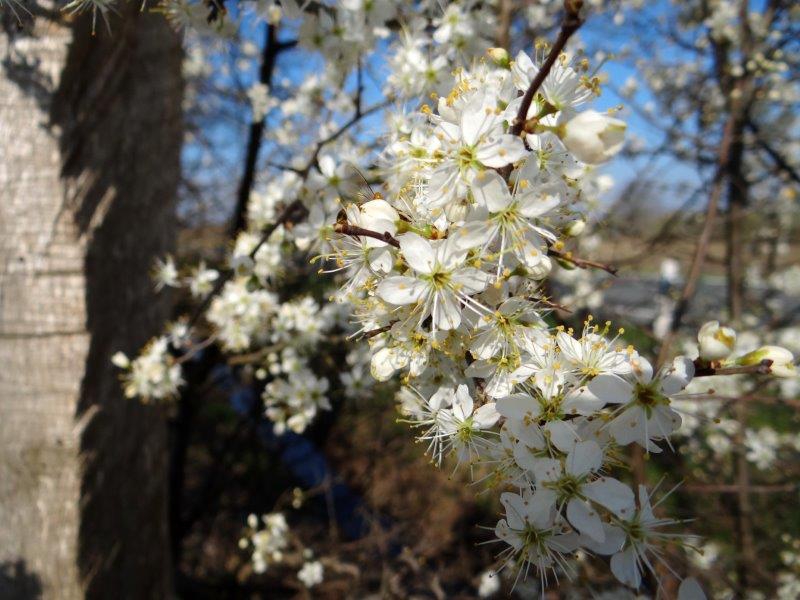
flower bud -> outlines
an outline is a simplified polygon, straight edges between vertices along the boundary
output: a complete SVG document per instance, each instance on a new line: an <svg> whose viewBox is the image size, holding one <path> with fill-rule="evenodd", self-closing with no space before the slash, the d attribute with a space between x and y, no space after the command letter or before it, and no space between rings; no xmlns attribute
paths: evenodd
<svg viewBox="0 0 800 600"><path fill-rule="evenodd" d="M711 321L704 324L700 329L698 335L700 358L706 361L714 361L726 358L730 355L734 348L736 337L736 332L732 329L728 327L721 327L718 321Z"/></svg>
<svg viewBox="0 0 800 600"><path fill-rule="evenodd" d="M550 273L552 269L552 262L549 257L543 256L541 261L535 267L528 267L528 276L534 280L540 280L546 278Z"/></svg>
<svg viewBox="0 0 800 600"><path fill-rule="evenodd" d="M268 9L267 18L267 22L271 25L278 25L282 18L283 14L280 6L274 5Z"/></svg>
<svg viewBox="0 0 800 600"><path fill-rule="evenodd" d="M230 260L230 267L236 272L237 276L249 276L253 271L255 267L255 262L253 258L248 255L235 255Z"/></svg>
<svg viewBox="0 0 800 600"><path fill-rule="evenodd" d="M581 235L584 231L586 227L586 223L583 219L578 219L571 222L565 227L564 232L567 236L572 237L577 237Z"/></svg>
<svg viewBox="0 0 800 600"><path fill-rule="evenodd" d="M744 366L756 365L765 360L772 360L771 371L772 374L779 377L794 377L797 373L794 363L794 356L790 351L782 347L768 345L744 355L736 360L737 364Z"/></svg>
<svg viewBox="0 0 800 600"><path fill-rule="evenodd" d="M561 127L561 139L570 152L583 162L589 164L598 164L608 160L621 150L624 143L626 124L622 121L593 110L588 110L578 114Z"/></svg>
<svg viewBox="0 0 800 600"><path fill-rule="evenodd" d="M504 48L495 47L493 48L489 48L487 52L489 56L492 60L496 66L506 69L510 69L510 57L508 53Z"/></svg>
<svg viewBox="0 0 800 600"><path fill-rule="evenodd" d="M130 361L126 355L118 350L111 358L111 363L119 368L126 369L130 368Z"/></svg>

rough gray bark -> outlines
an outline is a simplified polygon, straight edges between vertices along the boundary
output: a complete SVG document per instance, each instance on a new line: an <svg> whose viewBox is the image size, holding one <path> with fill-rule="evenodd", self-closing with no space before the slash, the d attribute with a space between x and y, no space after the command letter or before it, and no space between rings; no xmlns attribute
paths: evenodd
<svg viewBox="0 0 800 600"><path fill-rule="evenodd" d="M111 17L112 37L98 24L98 36L92 37L90 16L70 21L56 11L47 16L44 8L24 31L0 30L0 357L0 597L101 598L162 598L169 594L170 583L166 515L166 429L160 409L124 399L110 357L117 349L132 354L162 326L167 306L154 299L149 272L154 257L168 250L174 237L173 203L179 176L181 117L180 43L159 15L140 13L138 3L126 3Z"/></svg>

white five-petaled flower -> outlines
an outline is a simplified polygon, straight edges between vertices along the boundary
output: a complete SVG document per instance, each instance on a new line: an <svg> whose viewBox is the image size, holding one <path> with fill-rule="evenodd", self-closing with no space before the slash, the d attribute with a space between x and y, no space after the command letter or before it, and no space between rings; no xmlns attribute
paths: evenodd
<svg viewBox="0 0 800 600"><path fill-rule="evenodd" d="M534 268L546 259L546 240L555 242L556 236L551 231L537 224L536 220L557 207L560 201L556 195L540 195L532 189L519 189L512 195L505 180L495 171L486 171L476 176L472 188L473 194L479 206L488 212L487 222L486 245L497 243L497 275L500 276L507 261L506 255L511 254L523 265Z"/></svg>
<svg viewBox="0 0 800 600"><path fill-rule="evenodd" d="M681 418L670 406L670 397L676 395L686 387L694 375L694 364L686 357L677 357L668 368L664 368L654 378L652 365L645 359L637 355L631 357L631 372L623 377L613 374L600 374L588 384L588 394L592 395L606 404L615 404L620 406L612 412L613 418L609 424L610 433L619 444L625 445L635 442L652 451L659 451L658 447L651 440L665 439L680 426Z"/></svg>
<svg viewBox="0 0 800 600"><path fill-rule="evenodd" d="M655 517L646 487L639 485L639 506L624 518L618 519L614 527L622 531L622 536L617 530L610 535L619 546L611 558L610 564L612 572L620 582L636 589L641 585L641 573L646 568L658 577L651 557L662 563L667 569L671 570L665 561L657 544L661 542L679 541L680 535L662 531L661 528L677 524L676 520ZM610 554L607 547L603 553Z"/></svg>
<svg viewBox="0 0 800 600"><path fill-rule="evenodd" d="M322 582L324 570L322 563L319 561L310 561L304 563L302 568L297 573L298 578L306 588L310 588Z"/></svg>
<svg viewBox="0 0 800 600"><path fill-rule="evenodd" d="M539 460L536 466L536 479L542 501L559 508L566 505L566 516L572 526L581 533L600 543L605 542L605 532L599 513L591 503L595 503L611 511L619 517L624 517L632 512L634 504L634 495L631 489L614 478L596 475L603 465L603 451L596 442L590 440L575 443L563 462L559 459L552 458Z"/></svg>
<svg viewBox="0 0 800 600"><path fill-rule="evenodd" d="M567 528L555 511L552 504L544 501L539 491L533 492L530 488L526 488L519 494L508 492L501 494L501 502L505 508L505 518L500 520L495 527L495 536L510 546L499 555L505 559L505 565L515 561L520 572L527 571L527 565L533 565L538 571L542 584L546 583L548 570L563 569L570 573L571 567L566 557L578 547L578 535Z"/></svg>
<svg viewBox="0 0 800 600"><path fill-rule="evenodd" d="M489 429L496 424L500 416L493 401L485 404L475 410L473 400L466 385L458 386L452 397L452 406L439 411L437 415L439 434L446 440L445 446L453 448L457 453L459 461L469 460L479 452L479 446L481 442L479 431Z"/></svg>
<svg viewBox="0 0 800 600"><path fill-rule="evenodd" d="M582 337L577 339L563 331L558 332L556 336L557 344L568 363L578 370L580 376L587 377L593 377L605 373L611 373L619 375L623 375L630 372L630 364L626 353L612 349L612 342L588 327Z"/></svg>
<svg viewBox="0 0 800 600"><path fill-rule="evenodd" d="M497 108L497 100L492 93L477 92L459 112L448 106L442 98L439 111L442 118L436 131L442 141L441 151L445 158L431 173L428 194L428 203L431 208L443 207L465 194L474 177L488 168L499 168L524 158L528 153L519 137L504 133L503 124L506 119L505 113Z"/></svg>
<svg viewBox="0 0 800 600"><path fill-rule="evenodd" d="M552 67L543 82L539 93L545 101L559 111L581 105L591 98L592 94L591 88L585 85L579 73L565 62L558 60ZM536 77L540 68L525 52L520 51L517 55L511 69L515 86L522 92L528 89L532 80ZM534 103L526 118L536 117L535 107Z"/></svg>
<svg viewBox="0 0 800 600"><path fill-rule="evenodd" d="M372 237L343 235L335 240L333 252L323 257L334 261L335 267L326 272L346 270L350 273L342 291L346 294L361 286L374 273L387 273L392 269L393 255L387 242ZM344 209L349 224L372 231L393 235L396 230L396 222L399 217L397 211L384 200L376 199L364 203L359 206L349 205Z"/></svg>
<svg viewBox="0 0 800 600"><path fill-rule="evenodd" d="M178 271L173 258L171 255L166 255L164 259L157 258L153 268L153 278L155 282L155 290L160 291L165 287L178 287L180 284Z"/></svg>
<svg viewBox="0 0 800 600"><path fill-rule="evenodd" d="M378 296L387 302L397 305L419 304L414 312L420 325L428 316L432 316L432 330L457 328L461 323L461 303L476 311L480 310L479 304L469 296L483 290L488 284L489 276L481 270L464 265L470 243L461 244L461 238L453 237L435 244L415 233L407 233L398 237L402 256L415 275L392 276L382 280L377 289Z"/></svg>

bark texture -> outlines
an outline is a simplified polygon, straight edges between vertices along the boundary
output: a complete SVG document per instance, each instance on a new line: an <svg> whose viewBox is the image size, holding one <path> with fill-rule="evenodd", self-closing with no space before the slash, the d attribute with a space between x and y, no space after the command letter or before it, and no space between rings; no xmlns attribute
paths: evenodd
<svg viewBox="0 0 800 600"><path fill-rule="evenodd" d="M181 128L180 42L161 16L139 12L139 3L118 4L119 15L110 15L111 36L98 21L97 36L91 36L91 14L71 21L51 5L38 7L35 19L21 30L8 22L0 34L0 420L0 598L162 598L169 594L170 583L166 515L166 429L160 409L124 399L110 357L117 349L132 354L162 326L167 307L153 296L149 273L154 256L168 251L174 238L174 200L178 181Z"/></svg>

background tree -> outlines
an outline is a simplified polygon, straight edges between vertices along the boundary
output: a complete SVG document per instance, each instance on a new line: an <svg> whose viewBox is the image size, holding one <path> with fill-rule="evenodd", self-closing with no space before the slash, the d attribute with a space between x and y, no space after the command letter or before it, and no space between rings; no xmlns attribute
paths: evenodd
<svg viewBox="0 0 800 600"><path fill-rule="evenodd" d="M125 400L109 358L114 350L138 348L165 317L166 304L153 298L149 275L153 257L171 249L174 237L174 199L178 181L181 132L180 40L159 15L140 13L138 4L119 6L120 18L113 17L113 37L100 23L92 36L92 15L70 16L54 3L42 2L19 9L21 24L6 10L0 35L0 285L0 457L0 560L19 564L0 580L0 597L29 597L33 579L47 597L166 597L170 586L166 518L166 433L161 409Z"/></svg>

